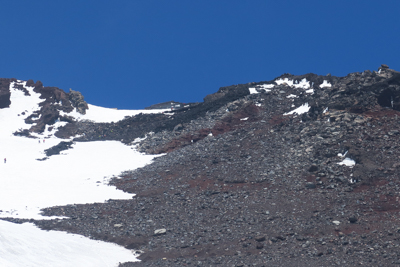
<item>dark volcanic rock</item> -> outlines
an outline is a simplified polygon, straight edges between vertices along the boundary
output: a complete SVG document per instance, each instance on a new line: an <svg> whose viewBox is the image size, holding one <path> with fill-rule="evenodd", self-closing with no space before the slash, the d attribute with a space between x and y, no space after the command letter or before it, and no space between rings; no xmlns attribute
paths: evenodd
<svg viewBox="0 0 400 267"><path fill-rule="evenodd" d="M285 74L280 77L300 81L305 78L315 87L312 94L284 83L269 91L262 90L261 85L272 81L221 88L217 93L206 97L203 103L177 110L172 114L142 114L109 124L97 124L90 122L70 122L64 130L65 134L86 133L75 141L102 140L122 140L129 145L137 137L148 137L136 145L140 150L150 153L168 153L155 159L153 163L137 170L125 172L110 182L118 188L138 195L128 200L112 200L102 203L47 208L42 212L46 215L67 216L67 219L34 221L43 229L63 230L122 245L128 248L142 251L141 262L120 264L120 266L367 266L390 266L399 263L400 230L400 181L399 173L400 143L399 102L400 74L382 65L380 71L352 73L345 77L323 76L314 74L298 75ZM311 109L303 115L282 115L307 102ZM249 87L258 89L258 94L249 94ZM349 159L354 160L355 165L345 166ZM323 87L324 81L329 82L331 86Z"/></svg>
<svg viewBox="0 0 400 267"><path fill-rule="evenodd" d="M63 141L58 144L57 145L45 150L45 153L47 157L49 157L53 155L57 155L60 154L61 151L67 150L71 148L73 144L73 142L67 142Z"/></svg>
<svg viewBox="0 0 400 267"><path fill-rule="evenodd" d="M71 102L73 107L75 107L77 111L78 112L84 115L85 113L86 115L86 111L88 108L88 104L84 101L84 97L83 96L80 92L70 89L69 95L69 99Z"/></svg>
<svg viewBox="0 0 400 267"><path fill-rule="evenodd" d="M357 222L357 218L355 217L350 217L349 220L350 223L356 223Z"/></svg>
<svg viewBox="0 0 400 267"><path fill-rule="evenodd" d="M36 123L30 129L31 131L40 133L44 131L47 124L48 125L52 125L55 123L59 116L59 112L56 107L47 103L45 103L42 107L39 113L39 114L33 114L26 119L26 123ZM39 116L40 113L41 116Z"/></svg>
<svg viewBox="0 0 400 267"><path fill-rule="evenodd" d="M34 86L34 91L40 94L40 98L44 100L39 104L40 110L34 112L24 120L28 124L33 124L29 131L32 132L40 133L44 131L47 125L53 125L59 118L59 111L67 112L71 112L73 108L67 94L62 90L56 87L44 87L42 82L38 81L34 84L32 80L28 80L25 86ZM16 84L15 88L19 89L25 92L26 96L30 94L24 86L20 84Z"/></svg>
<svg viewBox="0 0 400 267"><path fill-rule="evenodd" d="M240 97L246 96L249 92L248 85L234 85L226 87L221 87L216 93L208 95L204 98L204 102L206 103L210 102L214 102L220 99L232 99L230 100L236 99Z"/></svg>
<svg viewBox="0 0 400 267"><path fill-rule="evenodd" d="M11 105L10 96L11 94L9 90L11 80L9 79L4 78L0 78L0 109L3 108L9 107L10 103Z"/></svg>

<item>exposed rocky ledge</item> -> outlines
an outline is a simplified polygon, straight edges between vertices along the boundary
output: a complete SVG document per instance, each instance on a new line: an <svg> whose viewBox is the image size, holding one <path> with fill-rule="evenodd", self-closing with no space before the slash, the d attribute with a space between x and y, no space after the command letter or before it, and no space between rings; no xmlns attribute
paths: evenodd
<svg viewBox="0 0 400 267"><path fill-rule="evenodd" d="M3 108L9 107L11 103L10 98L10 93L9 88L11 80L12 79L0 78L0 109Z"/></svg>

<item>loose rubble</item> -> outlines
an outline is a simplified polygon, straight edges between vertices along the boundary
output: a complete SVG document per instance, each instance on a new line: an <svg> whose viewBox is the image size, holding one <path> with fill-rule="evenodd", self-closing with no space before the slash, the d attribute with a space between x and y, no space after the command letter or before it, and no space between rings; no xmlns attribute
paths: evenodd
<svg viewBox="0 0 400 267"><path fill-rule="evenodd" d="M145 138L134 143L139 150L152 154L166 153L144 168L125 172L110 183L120 189L137 195L130 200L110 200L106 203L100 203L47 208L43 211L44 215L69 217L64 219L34 221L41 229L67 231L92 238L116 243L141 253L141 262L120 263L120 266L381 266L400 265L400 190L399 174L400 160L400 73L382 65L378 71L349 74L345 77L323 76L312 74L297 76L285 74L272 81L221 88L217 93L206 97L204 102L175 111L175 115L157 114L135 116L115 123L105 124L71 122L71 133L85 133L84 137L75 138L75 142L99 138L119 140L131 145L137 137ZM310 110L303 113L289 113L307 103Z"/></svg>

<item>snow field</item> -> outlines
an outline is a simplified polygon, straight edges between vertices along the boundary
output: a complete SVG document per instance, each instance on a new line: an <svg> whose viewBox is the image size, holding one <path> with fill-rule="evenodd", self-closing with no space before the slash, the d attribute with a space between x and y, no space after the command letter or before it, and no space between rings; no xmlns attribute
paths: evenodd
<svg viewBox="0 0 400 267"><path fill-rule="evenodd" d="M141 154L131 147L116 141L76 142L71 149L62 151L61 155L55 155L45 160L38 160L46 157L44 150L56 145L62 141L71 141L66 139L58 139L53 135L58 127L62 126L66 123L58 121L53 125L55 129L50 132L48 126L43 134L31 134L38 138L30 138L14 136L14 132L30 128L33 124L26 124L24 120L34 112L40 109L39 104L44 100L39 98L40 94L35 93L32 87L26 87L26 82L22 81L10 83L11 103L9 108L0 109L0 179L1 183L0 192L0 217L44 219L50 218L41 215L41 209L58 205L81 204L106 201L110 199L131 199L134 195L123 192L108 184L110 178L124 171L142 167L150 163L155 156ZM131 251L110 243L94 241L84 237L55 231L48 232L39 229L32 224L16 224L0 220L0 266L10 267L45 266L93 266L100 267L117 266L118 262L138 260ZM161 112L164 110L122 110L108 109L90 105L86 115L82 115L76 112L66 114L81 119L86 119L98 122L106 122L117 121L125 117L143 113ZM21 90L15 88L16 85L21 85L30 93L29 97Z"/></svg>
<svg viewBox="0 0 400 267"><path fill-rule="evenodd" d="M57 231L43 231L30 223L16 224L0 220L0 266L5 267L79 267L116 267L119 261L123 262L130 261L137 261L135 254L129 250L113 244L93 240L80 236Z"/></svg>
<svg viewBox="0 0 400 267"><path fill-rule="evenodd" d="M118 175L123 171L142 167L151 162L154 156L141 154L130 147L116 141L105 141L78 143L74 144L72 149L63 151L61 155L55 155L44 161L38 161L37 158L42 158L46 156L40 153L40 149L57 144L60 140L46 139L46 143L37 143L36 139L20 138L16 137L8 142L7 145L2 145L2 153L7 156L7 163L0 162L0 177L2 177L2 185L0 189L0 217L30 218L39 219L47 218L40 215L40 209L53 206L82 203L104 202L109 199L129 199L133 196L108 185L109 179L114 175Z"/></svg>
<svg viewBox="0 0 400 267"><path fill-rule="evenodd" d="M145 110L120 110L109 108L105 108L89 104L88 105L89 109L87 110L85 116L79 113L75 110L70 113L59 113L62 115L66 115L71 116L78 120L88 120L100 123L101 122L107 123L116 122L120 120L124 119L125 116L133 116L137 115L141 113L145 114L160 113L170 111L170 109Z"/></svg>

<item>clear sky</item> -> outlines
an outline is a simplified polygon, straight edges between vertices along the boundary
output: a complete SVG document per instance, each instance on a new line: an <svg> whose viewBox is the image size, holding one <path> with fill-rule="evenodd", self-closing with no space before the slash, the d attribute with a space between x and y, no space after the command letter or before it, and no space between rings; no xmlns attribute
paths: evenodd
<svg viewBox="0 0 400 267"><path fill-rule="evenodd" d="M0 44L0 77L39 80L46 86L56 86L67 91L71 88L81 92L89 104L126 109L139 109L154 104L171 100L183 102L199 102L208 94L216 92L220 87L235 84L270 80L284 73L303 74L311 72L324 75L328 73L338 76L343 76L351 72L375 70L383 63L400 72L400 0L345 0L326 1L318 0L291 1L245 0L167 0L106 0L36 0L3 1L1 5L0 28L1 39Z"/></svg>

